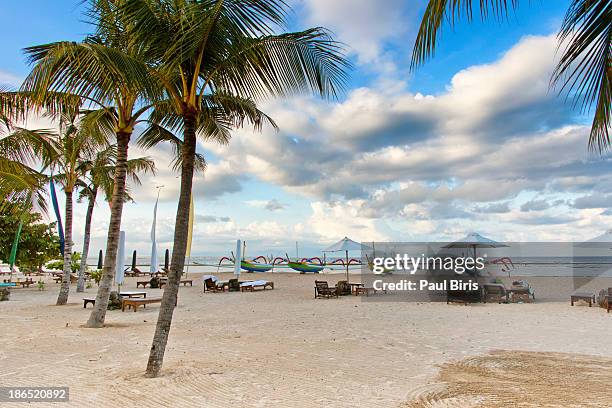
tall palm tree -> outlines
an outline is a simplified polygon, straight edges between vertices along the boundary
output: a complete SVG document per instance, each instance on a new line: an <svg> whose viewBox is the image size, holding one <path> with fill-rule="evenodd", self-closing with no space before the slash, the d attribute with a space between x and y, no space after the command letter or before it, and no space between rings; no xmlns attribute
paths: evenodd
<svg viewBox="0 0 612 408"><path fill-rule="evenodd" d="M65 221L64 232L65 236L63 277L56 305L65 305L68 299L70 280L72 269L72 251L73 245L72 238L73 216L73 195L82 184L87 172L87 167L83 166L83 162L107 145L105 134L101 134L81 125L79 121L79 115L75 112L68 112L60 116L59 132L49 140L54 148L53 153L48 159L47 169L52 172L51 178L60 184L65 194Z"/></svg>
<svg viewBox="0 0 612 408"><path fill-rule="evenodd" d="M551 82L552 86L561 84L561 90L577 97L575 102L581 106L582 110L590 110L594 105L594 115L589 140L589 146L602 152L610 148L612 144L609 134L612 112L612 0L572 0L558 34L559 45L563 53L553 74ZM518 7L520 0L482 0L475 2L471 0L429 0L425 13L421 22L412 56L412 67L417 66L433 55L443 22L448 21L452 26L462 17L472 20L477 2L482 19L493 17L502 18L506 16L509 10Z"/></svg>
<svg viewBox="0 0 612 408"><path fill-rule="evenodd" d="M152 81L144 59L147 50L131 38L125 24L114 11L123 1L105 0L90 0L90 16L97 21L97 32L78 43L65 41L30 47L25 50L34 67L22 86L22 91L30 93L40 102L49 100L49 96L58 93L77 96L99 112L98 123L105 123L105 128L112 127L117 146L117 150L110 218L103 274L98 290L95 305L87 322L86 327L102 327L106 313L116 260L125 190L129 141L136 125L149 109L149 105L143 103L144 99L156 99L156 82Z"/></svg>
<svg viewBox="0 0 612 408"><path fill-rule="evenodd" d="M95 203L99 192L103 192L105 201L111 205L114 183L115 166L117 154L116 145L109 145L104 149L96 152L94 156L83 162L81 164L87 174L86 182L81 188L79 200L87 199L88 205L85 220L82 255L77 284L77 292L84 292L84 279L91 235L91 225ZM153 161L147 157L126 160L126 177L130 179L133 184L138 185L142 184L141 183L138 173L155 173L155 166ZM124 201L133 201L126 186L126 190L124 196Z"/></svg>
<svg viewBox="0 0 612 408"><path fill-rule="evenodd" d="M258 128L271 120L258 110L253 99L271 95L285 95L303 91L312 91L325 97L334 96L343 87L349 63L344 59L341 45L333 40L322 27L277 35L274 30L286 25L287 7L283 0L127 0L121 11L132 24L136 38L155 54L154 76L163 86L167 99L157 105L153 117L169 128L182 131L181 166L181 185L175 227L171 267L163 297L146 373L150 377L157 376L161 368L177 296L180 277L183 271L187 244L188 224L197 137L228 142L230 129L242 125L246 121Z"/></svg>

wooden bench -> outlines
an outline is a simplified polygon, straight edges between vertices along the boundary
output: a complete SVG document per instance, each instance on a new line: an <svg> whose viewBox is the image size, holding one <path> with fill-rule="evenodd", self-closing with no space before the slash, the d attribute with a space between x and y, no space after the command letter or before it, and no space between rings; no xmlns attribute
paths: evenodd
<svg viewBox="0 0 612 408"><path fill-rule="evenodd" d="M153 303L160 303L162 300L162 298L128 298L122 300L122 312L124 312L126 307L132 307L135 313L140 306L146 307L146 304Z"/></svg>
<svg viewBox="0 0 612 408"><path fill-rule="evenodd" d="M193 280L181 280L180 283L184 285L182 286L186 286L188 284L191 286L193 286Z"/></svg>
<svg viewBox="0 0 612 408"><path fill-rule="evenodd" d="M83 307L86 308L87 306L87 304L91 303L93 307L95 304L95 302L96 298L88 297L87 298L83 298Z"/></svg>
<svg viewBox="0 0 612 408"><path fill-rule="evenodd" d="M580 293L575 293L571 295L570 299L570 303L572 307L576 301L582 300L588 302L590 308L591 306L592 308L592 304L595 303L595 295L591 293L583 292L578 292Z"/></svg>
<svg viewBox="0 0 612 408"><path fill-rule="evenodd" d="M145 288L150 284L150 281L137 281L137 288L141 285L142 285L144 289Z"/></svg>

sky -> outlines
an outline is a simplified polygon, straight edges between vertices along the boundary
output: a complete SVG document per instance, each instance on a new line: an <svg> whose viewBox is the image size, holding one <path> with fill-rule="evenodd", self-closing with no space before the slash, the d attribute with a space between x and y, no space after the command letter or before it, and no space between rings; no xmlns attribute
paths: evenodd
<svg viewBox="0 0 612 408"><path fill-rule="evenodd" d="M347 235L356 241L452 241L474 230L499 241L566 241L587 239L600 234L612 226L612 163L609 157L589 152L587 144L590 116L572 109L572 104L549 87L550 75L558 56L555 36L570 0L525 2L504 21L461 23L452 29L445 27L435 57L413 72L409 69L410 55L425 1L406 0L292 0L291 30L324 25L343 43L354 66L346 91L336 100L327 101L306 95L292 98L261 101L260 107L276 121L280 129L265 128L258 132L247 129L236 129L228 146L205 142L197 147L210 163L205 173L197 175L194 183L195 207L193 255L227 255L238 238L246 240L248 255L295 253L297 240L301 254L317 254L323 247ZM77 0L19 2L9 0L0 5L3 23L0 27L0 85L16 87L29 71L22 52L23 47L59 40L79 40L90 30ZM157 232L160 248L171 248L179 184L178 174L169 169L170 148L163 146L145 152L131 146L130 157L148 155L156 161L158 174L144 176L142 186L132 186L135 202L125 205L122 227L126 232L127 248L147 253L157 185L161 187ZM92 251L104 248L109 216L108 205L100 200L94 212ZM81 245L85 204L77 204L74 228L76 251Z"/></svg>

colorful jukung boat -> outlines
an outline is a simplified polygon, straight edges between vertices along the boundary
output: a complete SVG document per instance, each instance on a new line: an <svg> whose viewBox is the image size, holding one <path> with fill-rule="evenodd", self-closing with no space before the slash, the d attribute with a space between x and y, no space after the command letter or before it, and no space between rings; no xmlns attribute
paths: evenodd
<svg viewBox="0 0 612 408"><path fill-rule="evenodd" d="M241 268L249 272L266 272L272 269L273 267L272 265L266 264L261 264L242 260L241 263Z"/></svg>
<svg viewBox="0 0 612 408"><path fill-rule="evenodd" d="M324 269L324 266L318 265L307 264L303 262L287 262L288 266L293 269L302 273L310 272L315 273L317 273Z"/></svg>

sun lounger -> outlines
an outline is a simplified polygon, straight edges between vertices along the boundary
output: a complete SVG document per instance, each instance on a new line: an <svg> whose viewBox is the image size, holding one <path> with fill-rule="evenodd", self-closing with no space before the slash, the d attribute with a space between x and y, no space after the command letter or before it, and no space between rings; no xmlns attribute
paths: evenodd
<svg viewBox="0 0 612 408"><path fill-rule="evenodd" d="M315 298L326 298L337 297L339 296L338 291L336 287L330 288L327 281L319 281L315 280L315 289L314 287L315 294Z"/></svg>
<svg viewBox="0 0 612 408"><path fill-rule="evenodd" d="M211 278L208 278L204 280L204 288L203 292L209 291L214 292L223 292L224 290L224 285L218 283Z"/></svg>
<svg viewBox="0 0 612 408"><path fill-rule="evenodd" d="M143 306L145 308L146 304L155 303L161 303L162 298L124 298L122 301L122 312L125 311L126 305L128 308L132 307L135 313L137 311L138 307Z"/></svg>
<svg viewBox="0 0 612 408"><path fill-rule="evenodd" d="M240 284L240 288L241 292L247 291L251 291L252 292L257 288L261 288L265 291L267 287L269 287L274 290L274 283L270 281L262 280L254 280L256 281L244 282Z"/></svg>
<svg viewBox="0 0 612 408"><path fill-rule="evenodd" d="M535 294L534 290L530 287L529 283L521 280L522 281L514 281L510 289L508 289L512 302L524 302L528 303L534 301L535 301Z"/></svg>

